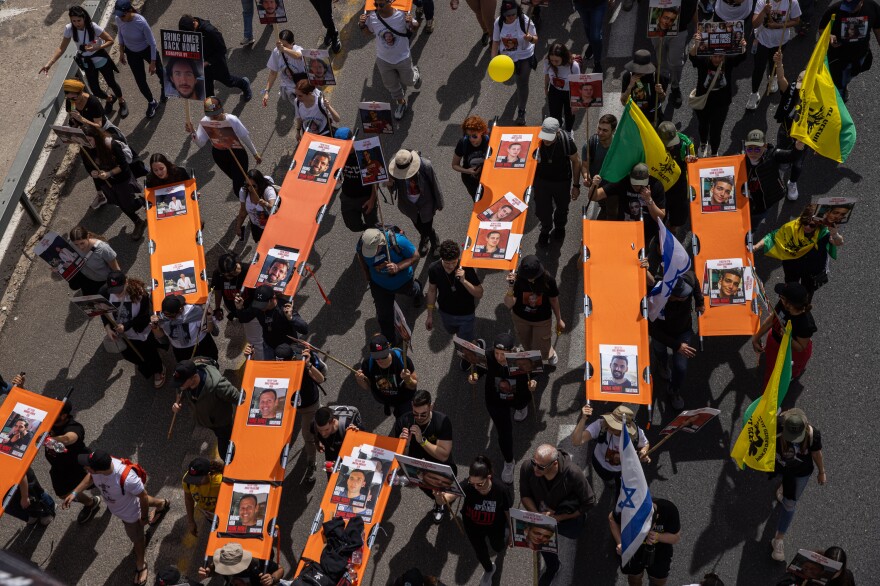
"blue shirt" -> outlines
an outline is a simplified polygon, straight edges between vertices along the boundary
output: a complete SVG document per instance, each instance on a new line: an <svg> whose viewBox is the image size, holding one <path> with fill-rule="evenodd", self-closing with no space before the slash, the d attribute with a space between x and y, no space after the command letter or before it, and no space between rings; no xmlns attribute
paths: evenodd
<svg viewBox="0 0 880 586"><path fill-rule="evenodd" d="M135 14L133 19L129 22L122 21L118 16L115 19L118 30L118 40L124 47L134 52L141 52L148 48L150 49L150 60L157 60L157 54L155 38L146 19L139 14Z"/></svg>
<svg viewBox="0 0 880 586"><path fill-rule="evenodd" d="M388 290L396 290L412 279L414 272L412 266L393 275L375 268L387 262L399 263L414 256L416 248L403 234L396 234L397 247L399 252L392 247L382 246L374 257L362 256L369 269L371 280L378 285ZM358 251L360 254L360 243L358 243Z"/></svg>

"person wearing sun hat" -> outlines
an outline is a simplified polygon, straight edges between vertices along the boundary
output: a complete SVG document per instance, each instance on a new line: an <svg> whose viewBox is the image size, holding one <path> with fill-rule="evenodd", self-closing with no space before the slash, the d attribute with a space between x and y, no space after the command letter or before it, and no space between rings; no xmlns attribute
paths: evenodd
<svg viewBox="0 0 880 586"><path fill-rule="evenodd" d="M873 58L870 47L872 31L880 43L880 7L875 0L848 0L831 3L823 15L817 30L822 31L834 15L835 19L831 32L831 41L828 51L828 65L832 79L845 103L848 99L848 85L852 78L869 69ZM850 26L854 23L859 23L854 29Z"/></svg>
<svg viewBox="0 0 880 586"><path fill-rule="evenodd" d="M792 328L791 337L792 359L791 376L792 380L799 378L804 372L812 353L812 337L818 329L811 313L812 306L809 302L809 292L802 284L793 282L776 284L774 290L780 298L770 316L763 322L758 330L752 337L752 346L756 353L765 353L765 369L762 388L766 386L774 367L786 325L791 322ZM762 343L763 336L769 332L766 341Z"/></svg>
<svg viewBox="0 0 880 586"><path fill-rule="evenodd" d="M223 479L223 463L220 459L212 461L202 457L197 457L191 461L182 480L187 519L189 532L194 536L198 536L198 530L195 513L197 508L209 525L213 520L217 499Z"/></svg>
<svg viewBox="0 0 880 586"><path fill-rule="evenodd" d="M632 60L624 65L625 70L621 78L621 85L624 89L620 97L621 104L625 105L630 97L649 121L653 122L656 109L661 108L666 96L666 88L669 84L669 78L661 74L658 79L656 75L656 67L652 62L651 52L642 48L634 52Z"/></svg>
<svg viewBox="0 0 880 586"><path fill-rule="evenodd" d="M430 242L430 256L435 259L439 257L437 250L439 239L433 225L435 214L444 208L443 195L436 175L430 160L415 150L400 149L389 163L388 171L392 178L392 189L396 191L398 209L412 221L420 236L418 249L420 255L424 257L428 255Z"/></svg>
<svg viewBox="0 0 880 586"><path fill-rule="evenodd" d="M651 461L647 454L650 445L643 430L635 424L633 411L625 405L619 405L610 413L605 414L588 425L586 424L593 412L592 406L585 404L570 438L574 446L582 446L594 438L596 442L592 455L592 467L605 482L614 482L619 489L621 475L620 454L622 443L623 418L626 417L626 429L637 449L640 459L647 464Z"/></svg>
<svg viewBox="0 0 880 586"><path fill-rule="evenodd" d="M252 553L244 549L241 543L230 542L215 551L212 558L206 567L200 567L198 571L200 580L216 575L227 577L227 584L249 584L255 586L269 586L273 584L277 584L284 574L284 569L271 559L265 561L254 558Z"/></svg>

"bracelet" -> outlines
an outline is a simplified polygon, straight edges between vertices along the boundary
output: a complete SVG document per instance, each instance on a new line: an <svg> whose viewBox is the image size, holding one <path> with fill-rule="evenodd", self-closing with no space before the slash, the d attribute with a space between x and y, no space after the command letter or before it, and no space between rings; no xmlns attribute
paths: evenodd
<svg viewBox="0 0 880 586"><path fill-rule="evenodd" d="M423 440L418 444L422 447L425 447L428 443L427 439L423 438Z"/></svg>
<svg viewBox="0 0 880 586"><path fill-rule="evenodd" d="M79 494L75 491L71 491L70 496L74 498L77 498L75 497Z"/></svg>
<svg viewBox="0 0 880 586"><path fill-rule="evenodd" d="M427 309L428 309L433 311L435 308L435 304L428 304L426 305Z"/></svg>
<svg viewBox="0 0 880 586"><path fill-rule="evenodd" d="M263 94L268 94L270 92L270 88L266 88L263 90Z"/></svg>

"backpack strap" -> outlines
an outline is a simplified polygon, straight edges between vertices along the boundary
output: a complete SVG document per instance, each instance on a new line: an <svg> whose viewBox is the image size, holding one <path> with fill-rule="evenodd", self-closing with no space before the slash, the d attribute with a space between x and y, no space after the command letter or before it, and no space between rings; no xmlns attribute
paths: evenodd
<svg viewBox="0 0 880 586"><path fill-rule="evenodd" d="M125 495L125 483L127 478L129 474L133 469L133 464L127 464L124 468L123 472L120 477L120 486L122 494Z"/></svg>

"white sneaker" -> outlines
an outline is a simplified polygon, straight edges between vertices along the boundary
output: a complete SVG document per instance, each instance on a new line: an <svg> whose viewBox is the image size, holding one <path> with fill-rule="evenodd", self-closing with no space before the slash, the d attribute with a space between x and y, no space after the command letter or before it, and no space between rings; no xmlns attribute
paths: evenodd
<svg viewBox="0 0 880 586"><path fill-rule="evenodd" d="M776 76L774 75L770 81L769 90L770 94L775 93L779 90L778 80Z"/></svg>
<svg viewBox="0 0 880 586"><path fill-rule="evenodd" d="M710 147L708 143L701 146L699 157L701 158L705 158L709 157L710 149Z"/></svg>
<svg viewBox="0 0 880 586"><path fill-rule="evenodd" d="M784 543L783 539L775 539L771 539L771 545L773 549L771 554L771 558L776 561L784 562L786 558L784 548Z"/></svg>
<svg viewBox="0 0 880 586"><path fill-rule="evenodd" d="M90 206L92 209L96 210L103 206L107 203L107 199L102 192L98 192L96 196Z"/></svg>
<svg viewBox="0 0 880 586"><path fill-rule="evenodd" d="M519 422L525 420L527 416L529 411L528 406L521 409L515 410L513 417L514 421Z"/></svg>
<svg viewBox="0 0 880 586"><path fill-rule="evenodd" d="M787 199L790 201L795 201L798 199L799 195L797 183L789 180L787 183Z"/></svg>
<svg viewBox="0 0 880 586"><path fill-rule="evenodd" d="M413 87L418 88L421 81L420 71L418 67L418 66L413 65Z"/></svg>
<svg viewBox="0 0 880 586"><path fill-rule="evenodd" d="M757 109L759 103L761 98L761 93L755 92L750 95L745 108L748 110L753 110Z"/></svg>
<svg viewBox="0 0 880 586"><path fill-rule="evenodd" d="M504 465L501 476L502 481L508 484L513 484L515 466L515 462L511 461L512 462L505 462Z"/></svg>
<svg viewBox="0 0 880 586"><path fill-rule="evenodd" d="M558 353L554 350L552 350L553 354L548 358L547 364L551 366L556 366L558 363L559 358Z"/></svg>
<svg viewBox="0 0 880 586"><path fill-rule="evenodd" d="M496 569L496 566L494 562L492 562L492 567L490 571L484 571L480 581L480 586L491 586L494 573Z"/></svg>
<svg viewBox="0 0 880 586"><path fill-rule="evenodd" d="M403 117L407 109L406 102L402 103L397 103L394 111L393 115L396 120L401 120Z"/></svg>

